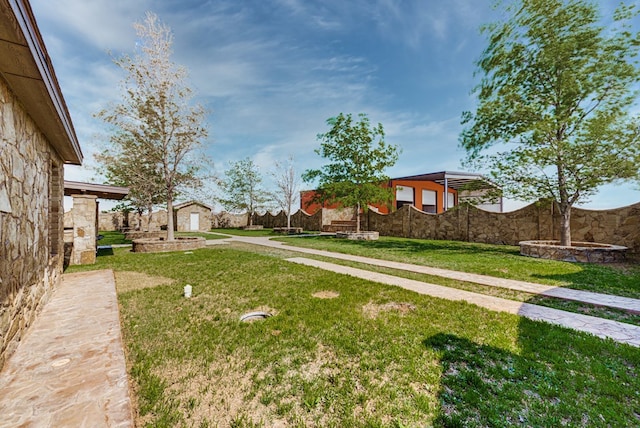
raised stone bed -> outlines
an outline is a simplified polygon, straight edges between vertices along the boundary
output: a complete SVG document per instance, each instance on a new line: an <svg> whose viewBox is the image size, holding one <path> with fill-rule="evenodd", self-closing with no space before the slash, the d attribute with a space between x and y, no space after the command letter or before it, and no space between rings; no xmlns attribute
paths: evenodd
<svg viewBox="0 0 640 428"><path fill-rule="evenodd" d="M379 232L375 231L363 231L359 232L336 232L336 238L339 238L353 240L379 240Z"/></svg>
<svg viewBox="0 0 640 428"><path fill-rule="evenodd" d="M573 242L571 246L561 246L559 241L523 241L519 242L520 248L520 254L531 257L573 262L592 263L609 263L622 262L626 260L626 255L627 247L605 244L589 242Z"/></svg>
<svg viewBox="0 0 640 428"><path fill-rule="evenodd" d="M125 234L125 240L149 239L162 239L167 240L167 231L126 231Z"/></svg>
<svg viewBox="0 0 640 428"><path fill-rule="evenodd" d="M263 229L263 225L248 225L246 226L242 226L241 229L246 230L261 230Z"/></svg>
<svg viewBox="0 0 640 428"><path fill-rule="evenodd" d="M133 241L132 246L132 251L143 253L161 252L182 251L203 248L206 246L206 239L202 237L176 237L174 241L169 241L162 239L138 239Z"/></svg>
<svg viewBox="0 0 640 428"><path fill-rule="evenodd" d="M274 233L285 234L300 234L303 232L303 228L299 227L274 227L273 230Z"/></svg>

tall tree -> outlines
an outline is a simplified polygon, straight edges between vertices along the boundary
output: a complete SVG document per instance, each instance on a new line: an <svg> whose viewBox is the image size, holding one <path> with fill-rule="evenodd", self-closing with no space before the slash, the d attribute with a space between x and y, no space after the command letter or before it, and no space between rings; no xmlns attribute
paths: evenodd
<svg viewBox="0 0 640 428"><path fill-rule="evenodd" d="M462 122L465 126L460 139L469 163L490 168L493 179L511 196L525 200L548 198L557 201L562 218L561 229L561 245L571 245L570 217L572 207L595 193L600 185L632 177L638 173L636 161L638 155L639 121L627 112L637 96L637 85L640 75L636 60L640 46L640 34L631 32L629 21L637 16L637 11L622 5L616 10L610 27L603 26L596 4L581 0L520 0L507 7L507 20L487 25L482 30L489 37L489 45L477 61L478 72L484 76L474 91L478 98L476 113L464 112ZM508 146L506 151L486 150L500 144Z"/></svg>
<svg viewBox="0 0 640 428"><path fill-rule="evenodd" d="M220 186L225 194L218 200L227 210L231 211L248 212L248 224L253 226L253 218L255 213L260 209L265 208L269 199L268 194L262 187L262 177L256 164L248 157L247 158L230 164L229 169L225 171L225 178L220 182Z"/></svg>
<svg viewBox="0 0 640 428"><path fill-rule="evenodd" d="M129 187L129 193L118 207L121 210L135 210L141 220L139 224L140 229L143 230L142 216L146 211L148 215L147 230L151 219L153 207L164 202L164 183L159 172L155 169L156 165L150 164L134 150L106 150L94 156L101 165L100 171L106 178L107 182L113 185ZM123 144L129 144L123 139Z"/></svg>
<svg viewBox="0 0 640 428"><path fill-rule="evenodd" d="M113 62L128 74L122 83L123 88L122 101L101 111L97 115L116 129L110 139L111 145L103 154L103 159L118 163L113 167L122 170L129 168L138 169L139 173L149 174L148 178L154 188L150 193L155 193L155 183L161 183L162 199L166 204L168 215L168 240L174 240L173 209L173 200L179 190L196 186L201 182L198 175L200 163L194 154L208 134L203 124L205 112L202 106L191 103L193 92L186 84L187 70L171 61L173 38L170 28L161 22L155 14L149 12L142 23L135 23L137 51L134 56L124 55ZM140 186L144 186L144 179L134 179L132 175L126 174L119 176L133 191L148 195Z"/></svg>
<svg viewBox="0 0 640 428"><path fill-rule="evenodd" d="M274 179L276 183L277 191L272 194L273 199L277 202L280 207L285 213L287 217L287 228L291 228L291 214L292 208L299 196L298 194L300 181L296 173L293 156L289 156L286 162L276 161L274 170L270 174Z"/></svg>
<svg viewBox="0 0 640 428"><path fill-rule="evenodd" d="M317 201L322 202L337 203L344 207L351 207L355 209L357 222L356 230L360 233L360 211L368 209L369 204L384 203L391 203L393 199L393 189L383 186L390 179L383 172L395 164L400 153L397 146L387 144L384 139L385 135L382 124L372 127L366 114L358 114L359 121L355 123L351 114L345 115L341 113L337 117L329 118L326 123L332 128L324 134L318 134L317 139L321 141L321 147L314 152L330 161L319 169L306 170L302 179L307 182L318 180L319 184L316 191Z"/></svg>

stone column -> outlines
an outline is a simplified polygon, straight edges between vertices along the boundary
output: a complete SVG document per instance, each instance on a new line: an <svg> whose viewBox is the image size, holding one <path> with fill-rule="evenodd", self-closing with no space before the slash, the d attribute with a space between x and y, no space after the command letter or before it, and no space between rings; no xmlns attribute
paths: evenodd
<svg viewBox="0 0 640 428"><path fill-rule="evenodd" d="M96 242L97 230L96 221L97 197L92 195L72 195L73 199L73 249L70 262L71 265L91 264L95 263L96 257Z"/></svg>

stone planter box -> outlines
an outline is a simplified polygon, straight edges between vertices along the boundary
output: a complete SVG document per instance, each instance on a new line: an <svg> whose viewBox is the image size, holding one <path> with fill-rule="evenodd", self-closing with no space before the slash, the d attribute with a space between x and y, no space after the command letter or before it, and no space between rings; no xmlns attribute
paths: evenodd
<svg viewBox="0 0 640 428"><path fill-rule="evenodd" d="M148 232L142 231L126 231L125 234L125 239L129 240L146 239L162 239L166 240L168 231L152 231Z"/></svg>
<svg viewBox="0 0 640 428"><path fill-rule="evenodd" d="M336 232L336 238L339 238L353 240L379 240L379 232L375 231L363 231L359 232Z"/></svg>
<svg viewBox="0 0 640 428"><path fill-rule="evenodd" d="M608 263L625 262L627 247L605 244L589 242L573 242L571 246L561 246L559 241L523 241L519 242L521 255L532 257L573 262L592 263Z"/></svg>
<svg viewBox="0 0 640 428"><path fill-rule="evenodd" d="M261 230L263 229L263 225L254 225L248 226L248 225L246 226L242 226L241 229L246 230Z"/></svg>
<svg viewBox="0 0 640 428"><path fill-rule="evenodd" d="M303 232L303 228L299 227L289 227L291 228L283 227L274 227L273 230L274 233L283 234L300 234Z"/></svg>
<svg viewBox="0 0 640 428"><path fill-rule="evenodd" d="M174 241L169 241L162 239L138 239L133 241L132 246L132 251L135 252L146 253L161 252L182 251L198 249L206 247L206 239L202 237L177 237Z"/></svg>

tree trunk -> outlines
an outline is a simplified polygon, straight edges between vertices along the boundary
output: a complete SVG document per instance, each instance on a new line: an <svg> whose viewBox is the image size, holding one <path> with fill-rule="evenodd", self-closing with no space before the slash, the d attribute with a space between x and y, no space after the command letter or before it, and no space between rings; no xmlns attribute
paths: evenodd
<svg viewBox="0 0 640 428"><path fill-rule="evenodd" d="M358 202L356 209L356 233L360 233L360 205Z"/></svg>
<svg viewBox="0 0 640 428"><path fill-rule="evenodd" d="M249 212L248 215L248 226L253 226L253 212Z"/></svg>
<svg viewBox="0 0 640 428"><path fill-rule="evenodd" d="M291 218L290 209L289 212L287 214L287 228L290 229L291 227Z"/></svg>
<svg viewBox="0 0 640 428"><path fill-rule="evenodd" d="M168 241L172 241L175 239L174 230L173 205L172 200L172 196L170 196L167 201L167 239Z"/></svg>
<svg viewBox="0 0 640 428"><path fill-rule="evenodd" d="M562 206L562 204L560 208L561 218L560 243L560 245L565 246L571 246L572 244L570 223L571 215L571 205Z"/></svg>

